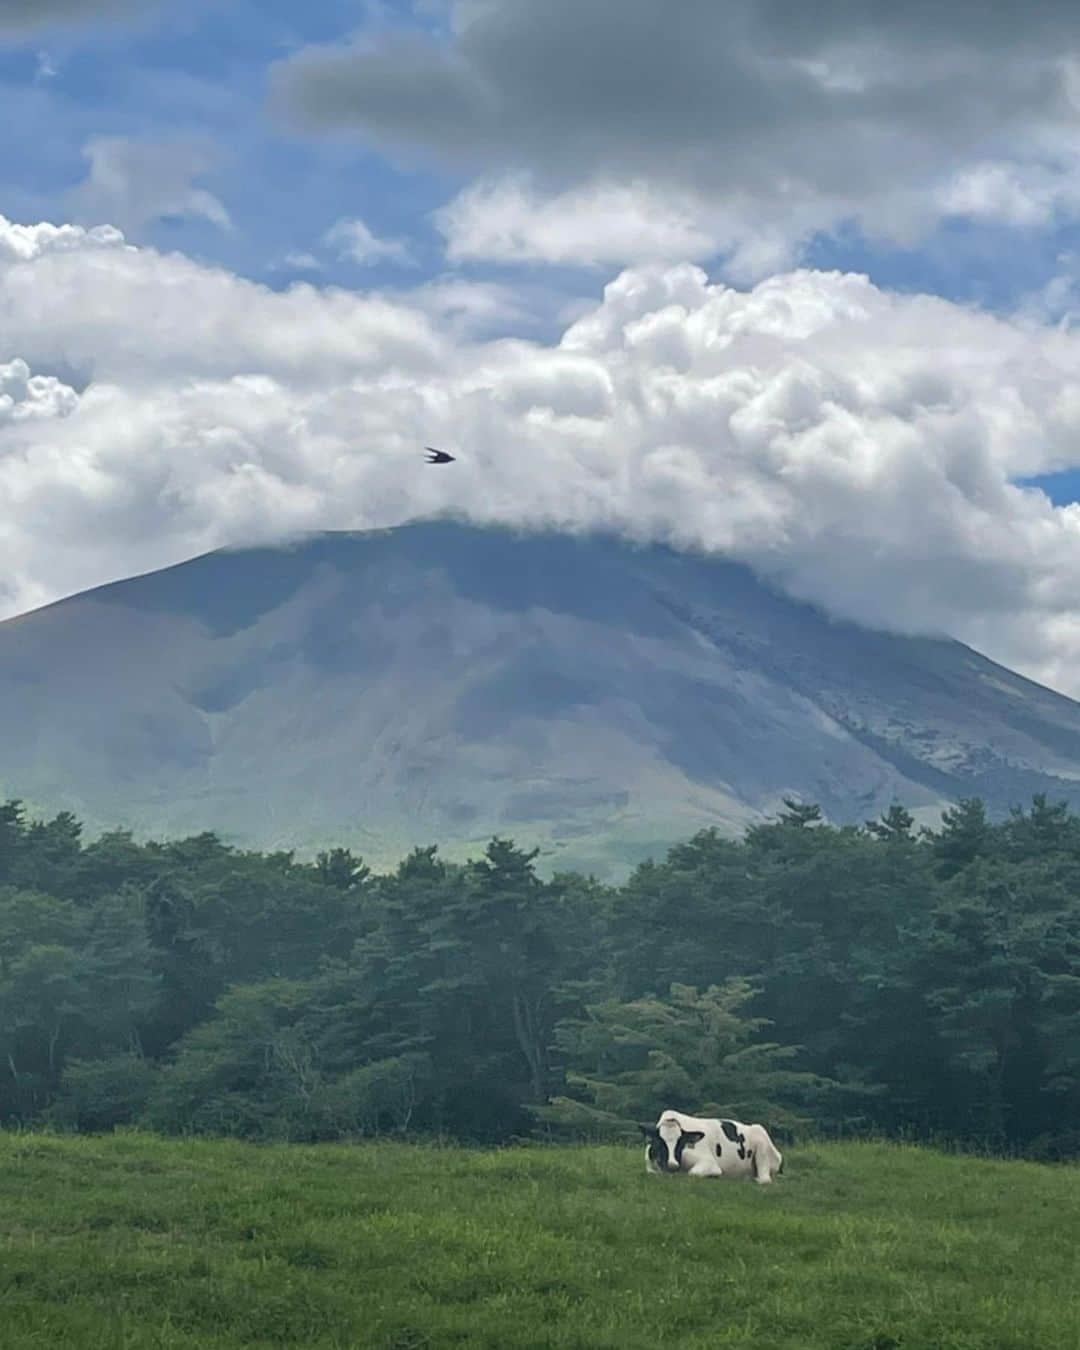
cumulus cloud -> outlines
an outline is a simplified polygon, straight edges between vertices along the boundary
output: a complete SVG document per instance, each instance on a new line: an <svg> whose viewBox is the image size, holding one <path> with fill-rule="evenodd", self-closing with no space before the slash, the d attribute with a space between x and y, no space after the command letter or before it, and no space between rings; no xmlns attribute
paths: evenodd
<svg viewBox="0 0 1080 1350"><path fill-rule="evenodd" d="M210 192L195 185L195 181L213 168L217 157L210 146L192 137L142 138L117 136L92 138L82 151L89 164L88 176L70 195L71 208L83 219L109 219L127 231L137 232L153 221L169 217L200 217L227 231L233 226L223 203Z"/></svg>
<svg viewBox="0 0 1080 1350"><path fill-rule="evenodd" d="M276 102L308 130L349 130L391 153L426 156L481 177L445 213L451 248L457 255L550 261L621 261L676 256L673 236L688 235L683 257L712 253L748 247L764 228L775 256L812 234L853 220L869 234L907 244L950 213L1025 223L1051 202L1076 214L1074 125L1080 101L1080 9L1062 0L889 4L830 0L808 7L800 0L685 0L676 17L658 0L455 0L446 30L378 29L343 44L308 47L275 68ZM606 242L602 236L620 193L629 198L626 224Z"/></svg>
<svg viewBox="0 0 1080 1350"><path fill-rule="evenodd" d="M620 261L630 253L643 260L700 258L714 251L710 233L699 224L697 205L671 201L651 192L646 184L587 186L545 200L525 179L500 179L492 183L477 183L435 214L436 220L448 240L448 257L453 261L476 258L506 261L542 260L555 263L578 262L592 265Z"/></svg>
<svg viewBox="0 0 1080 1350"><path fill-rule="evenodd" d="M7 423L68 416L78 404L78 396L74 389L52 376L32 375L26 362L20 359L0 364L0 427Z"/></svg>
<svg viewBox="0 0 1080 1350"><path fill-rule="evenodd" d="M338 250L339 255L365 266L384 262L408 266L413 264L414 260L407 246L401 240L378 238L362 220L356 217L337 221L326 234L325 242Z"/></svg>
<svg viewBox="0 0 1080 1350"><path fill-rule="evenodd" d="M320 292L300 282L279 293L224 270L202 265L180 254L167 255L131 245L112 226L86 230L68 225L13 226L0 216L0 282L9 344L35 369L49 369L61 361L85 371L94 382L133 387L187 377L205 378L255 372L291 382L316 385L395 367L403 359L420 369L436 367L444 344L423 314L374 296L362 303L347 291Z"/></svg>
<svg viewBox="0 0 1080 1350"><path fill-rule="evenodd" d="M804 230L765 224L749 225L755 214L749 203L730 200L718 204L693 191L657 191L642 181L589 183L547 197L526 175L476 182L435 213L435 222L447 241L447 256L451 262L482 260L506 263L538 262L590 266L613 265L632 259L638 262L704 260L721 250L727 254L726 274L733 279L753 280L790 264L801 235L812 233L808 223Z"/></svg>
<svg viewBox="0 0 1080 1350"><path fill-rule="evenodd" d="M29 261L50 253L98 248L126 247L122 232L110 225L96 226L90 229L68 224L58 226L45 222L28 226L9 221L0 216L0 263L8 262Z"/></svg>
<svg viewBox="0 0 1080 1350"><path fill-rule="evenodd" d="M860 275L795 270L744 289L712 283L698 266L657 263L625 271L553 342L468 337L452 315L483 298L424 288L391 296L296 284L280 293L185 258L130 246L115 232L0 223L0 308L16 359L4 368L12 408L37 401L43 411L0 423L0 574L9 579L9 612L215 547L315 529L380 527L440 511L528 526L599 527L736 557L833 613L914 632L952 632L1005 663L1080 696L1080 507L1057 509L1040 492L1013 487L1011 480L1071 464L1080 431L1080 338L1029 318L1006 320L928 296L888 294ZM425 473L418 451L427 442L460 452L452 473ZM64 384L64 368L88 372L78 396Z"/></svg>

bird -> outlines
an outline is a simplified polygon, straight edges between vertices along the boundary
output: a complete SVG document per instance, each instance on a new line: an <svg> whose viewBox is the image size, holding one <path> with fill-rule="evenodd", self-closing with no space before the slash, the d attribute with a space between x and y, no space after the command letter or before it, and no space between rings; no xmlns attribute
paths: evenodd
<svg viewBox="0 0 1080 1350"><path fill-rule="evenodd" d="M444 451L435 449L431 447L424 447L429 456L426 462L430 464L442 464L455 461L455 457Z"/></svg>

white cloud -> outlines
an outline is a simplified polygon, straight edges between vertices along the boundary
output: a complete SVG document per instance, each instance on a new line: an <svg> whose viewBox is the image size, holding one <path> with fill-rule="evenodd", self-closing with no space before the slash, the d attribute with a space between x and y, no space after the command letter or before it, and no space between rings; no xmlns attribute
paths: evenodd
<svg viewBox="0 0 1080 1350"><path fill-rule="evenodd" d="M4 298L9 345L36 370L63 362L85 371L97 382L125 388L189 377L211 378L256 372L313 386L410 363L422 370L441 361L442 343L424 315L374 296L362 303L346 291L319 292L301 281L278 293L221 269L204 266L184 256L130 246L115 228L86 231L66 225L12 226L0 216L0 291Z"/></svg>
<svg viewBox="0 0 1080 1350"><path fill-rule="evenodd" d="M76 391L53 376L33 375L25 361L16 359L7 363L0 363L0 427L12 423L68 416L75 410L79 400Z"/></svg>
<svg viewBox="0 0 1080 1350"><path fill-rule="evenodd" d="M998 162L987 162L974 165L960 173L939 192L938 199L943 214L995 222L1019 228L1041 228L1052 224L1057 216L1065 220L1075 217L1080 204L1080 163L1049 165L1021 165Z"/></svg>
<svg viewBox="0 0 1080 1350"><path fill-rule="evenodd" d="M1075 328L1080 306L1080 257L1068 250L1058 255L1056 272L1047 283L1036 291L1022 298L1018 311L1031 322L1042 324L1056 324L1066 331Z"/></svg>
<svg viewBox="0 0 1080 1350"><path fill-rule="evenodd" d="M285 255L278 267L298 271L307 271L318 272L324 270L322 262L311 253L304 251L291 251Z"/></svg>
<svg viewBox="0 0 1080 1350"><path fill-rule="evenodd" d="M782 228L757 222L751 204L732 200L719 204L691 191L652 189L644 180L623 184L595 181L547 197L523 174L471 184L435 214L435 222L447 241L447 255L451 262L486 260L501 263L537 262L594 267L663 261L703 260L724 252L726 275L737 281L755 280L792 263L800 241L813 232L814 222L807 216L800 224L793 215Z"/></svg>
<svg viewBox="0 0 1080 1350"><path fill-rule="evenodd" d="M552 263L612 264L633 256L643 260L700 259L715 251L713 235L701 218L706 214L699 203L654 193L643 183L582 186L546 199L523 177L476 183L436 213L436 222L446 237L448 257L453 261L481 258L502 262L541 260Z"/></svg>
<svg viewBox="0 0 1080 1350"><path fill-rule="evenodd" d="M406 266L413 265L414 260L404 242L394 239L384 239L377 237L363 221L357 218L338 220L325 235L325 243L337 248L340 256L365 266L385 262Z"/></svg>
<svg viewBox="0 0 1080 1350"><path fill-rule="evenodd" d="M388 154L444 164L473 181L442 215L452 256L516 261L607 263L732 254L735 276L761 275L776 258L787 259L810 235L854 223L869 236L908 246L951 215L1018 225L1079 215L1074 128L1080 103L1080 9L1061 0L1001 0L991 7L966 0L947 5L850 4L850 0L684 0L676 16L659 0L454 0L446 23L431 29L375 24L346 42L308 47L279 64L272 75L276 101L307 131L350 131Z"/></svg>
<svg viewBox="0 0 1080 1350"><path fill-rule="evenodd" d="M126 247L122 232L109 225L97 226L89 230L70 224L56 226L47 222L27 226L8 221L0 216L0 263L16 261L30 261L47 253L100 248L115 248Z"/></svg>
<svg viewBox="0 0 1080 1350"><path fill-rule="evenodd" d="M194 182L215 166L217 156L211 147L192 137L147 138L115 137L93 137L82 150L90 166L87 178L70 194L73 210L83 219L116 221L124 230L137 232L153 221L168 217L201 217L227 232L233 225L223 202Z"/></svg>
<svg viewBox="0 0 1080 1350"><path fill-rule="evenodd" d="M1009 480L1069 463L1080 435L1080 338L1027 317L1010 321L930 297L888 294L858 275L794 271L743 290L712 284L697 266L656 264L623 272L557 342L471 339L456 317L482 298L424 287L392 297L296 284L280 293L182 257L129 246L117 234L0 223L0 307L15 360L4 368L12 408L36 401L42 412L7 417L0 429L0 569L12 597L7 612L223 545L311 529L379 527L445 509L485 521L612 530L717 550L747 562L838 614L915 631L951 631L1001 661L1080 695L1080 507L1061 510ZM460 453L451 473L426 472L422 445L442 444ZM90 382L76 396L62 371L85 371Z"/></svg>

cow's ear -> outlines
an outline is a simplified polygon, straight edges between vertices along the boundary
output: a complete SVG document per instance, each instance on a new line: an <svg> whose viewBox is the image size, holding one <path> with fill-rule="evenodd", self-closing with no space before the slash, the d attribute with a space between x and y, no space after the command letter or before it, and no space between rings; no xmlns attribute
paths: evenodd
<svg viewBox="0 0 1080 1350"><path fill-rule="evenodd" d="M638 1123L638 1128L645 1137L650 1138L655 1137L658 1133L655 1126L651 1125Z"/></svg>
<svg viewBox="0 0 1080 1350"><path fill-rule="evenodd" d="M705 1136L703 1131L683 1131L682 1136L682 1140L686 1146L691 1146L701 1141Z"/></svg>

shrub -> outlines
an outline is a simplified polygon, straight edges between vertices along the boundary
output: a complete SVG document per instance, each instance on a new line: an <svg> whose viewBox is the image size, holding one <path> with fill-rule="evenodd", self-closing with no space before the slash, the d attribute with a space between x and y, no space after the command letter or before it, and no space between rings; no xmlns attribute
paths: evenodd
<svg viewBox="0 0 1080 1350"><path fill-rule="evenodd" d="M86 1132L106 1131L136 1121L145 1109L159 1072L151 1063L132 1052L99 1059L71 1060L64 1069L57 1098L48 1112L51 1122L61 1127Z"/></svg>

